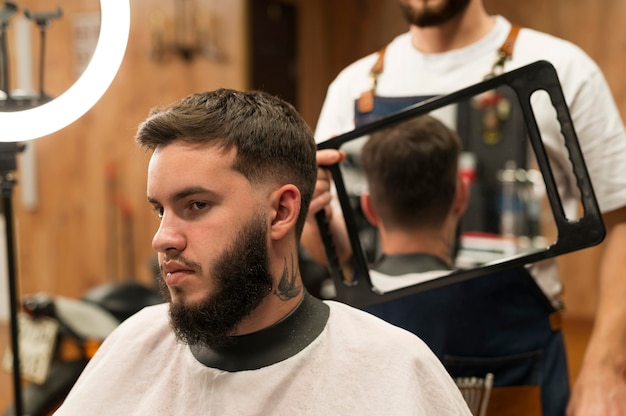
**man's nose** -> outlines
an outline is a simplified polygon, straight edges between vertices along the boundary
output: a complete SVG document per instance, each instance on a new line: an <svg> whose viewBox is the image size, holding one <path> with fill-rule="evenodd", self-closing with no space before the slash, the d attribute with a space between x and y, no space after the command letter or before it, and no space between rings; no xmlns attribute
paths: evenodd
<svg viewBox="0 0 626 416"><path fill-rule="evenodd" d="M164 253L171 250L181 251L184 250L186 244L186 240L184 236L182 224L180 222L175 216L164 214L161 219L159 227L154 236L152 242L152 246L155 251Z"/></svg>

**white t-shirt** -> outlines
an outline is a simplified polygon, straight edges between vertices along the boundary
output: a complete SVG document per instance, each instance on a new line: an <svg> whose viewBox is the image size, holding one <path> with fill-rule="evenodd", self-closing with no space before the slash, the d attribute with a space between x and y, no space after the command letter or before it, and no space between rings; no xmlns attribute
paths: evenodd
<svg viewBox="0 0 626 416"><path fill-rule="evenodd" d="M436 270L398 275L390 275L371 269L369 271L369 275L373 287L380 293L385 293L406 287L436 279L450 274L451 270Z"/></svg>
<svg viewBox="0 0 626 416"><path fill-rule="evenodd" d="M330 316L322 333L300 352L280 362L255 370L230 372L207 367L196 360L186 345L177 342L169 326L166 304L146 308L123 323L105 342L91 361L56 415L218 415L316 415L471 415L466 404L454 382L429 348L416 336L359 310L337 302L327 302L330 308Z"/></svg>
<svg viewBox="0 0 626 416"><path fill-rule="evenodd" d="M623 124L605 79L597 65L576 45L547 34L523 27L518 36L511 60L506 63L505 70L509 71L539 60L547 60L556 68L601 211L608 212L626 205L626 135ZM496 16L494 29L485 37L469 46L443 53L425 54L418 51L412 46L410 32L399 35L387 47L384 60L384 70L377 82L377 95L387 97L444 95L480 82L491 69L497 57L497 51L508 35L511 25L504 17ZM315 139L319 142L354 129L354 101L370 87L369 73L377 58L375 53L361 59L346 67L330 85L316 128ZM576 216L578 193L556 117L550 105L550 111L544 111L546 102L535 101L533 95L533 107L552 166L566 212L571 218ZM562 289L553 260L533 266L533 274L544 291L550 298L557 298Z"/></svg>

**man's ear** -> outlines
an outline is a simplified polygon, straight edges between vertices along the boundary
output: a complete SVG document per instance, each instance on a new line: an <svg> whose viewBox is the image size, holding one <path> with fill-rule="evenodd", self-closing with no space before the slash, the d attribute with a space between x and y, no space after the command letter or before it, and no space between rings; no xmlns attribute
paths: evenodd
<svg viewBox="0 0 626 416"><path fill-rule="evenodd" d="M467 207L469 200L470 186L471 186L470 182L466 179L461 177L461 175L457 175L457 183L455 195L452 207L452 212L458 217L463 215Z"/></svg>
<svg viewBox="0 0 626 416"><path fill-rule="evenodd" d="M380 220L372 204L371 195L367 192L363 192L360 197L361 208L366 218L373 226L378 227Z"/></svg>
<svg viewBox="0 0 626 416"><path fill-rule="evenodd" d="M269 232L272 239L278 240L283 238L291 231L295 229L296 224L301 208L301 197L300 192L296 186L292 184L286 184L281 187L270 195L271 213L271 224Z"/></svg>

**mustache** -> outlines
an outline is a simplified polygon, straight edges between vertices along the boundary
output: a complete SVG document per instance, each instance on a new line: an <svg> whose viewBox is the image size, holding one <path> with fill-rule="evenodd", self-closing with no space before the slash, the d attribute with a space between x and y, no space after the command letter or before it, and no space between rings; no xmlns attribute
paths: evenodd
<svg viewBox="0 0 626 416"><path fill-rule="evenodd" d="M170 261L173 261L179 263L185 267L196 272L200 272L202 268L200 264L192 261L185 258L181 255L176 255L174 256L165 256L159 264L160 271L163 276L166 274L164 270L164 264Z"/></svg>

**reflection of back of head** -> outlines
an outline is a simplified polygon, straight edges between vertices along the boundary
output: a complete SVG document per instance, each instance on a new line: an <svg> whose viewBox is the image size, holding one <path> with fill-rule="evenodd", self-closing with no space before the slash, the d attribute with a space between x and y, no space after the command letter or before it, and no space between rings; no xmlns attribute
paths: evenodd
<svg viewBox="0 0 626 416"><path fill-rule="evenodd" d="M458 217L450 217L456 200L458 159L461 147L458 136L431 116L420 116L373 133L363 148L362 163L369 186L371 206L377 217L377 224L382 234L387 235L387 241L383 241L383 250L386 256L373 267L385 267L384 263L391 262L397 265L405 263L403 258L397 259L394 255L413 256L418 253L422 256L418 262L431 269L451 268L447 263L455 253ZM443 240L446 246L444 255L441 248ZM428 255L434 259L428 260Z"/></svg>

